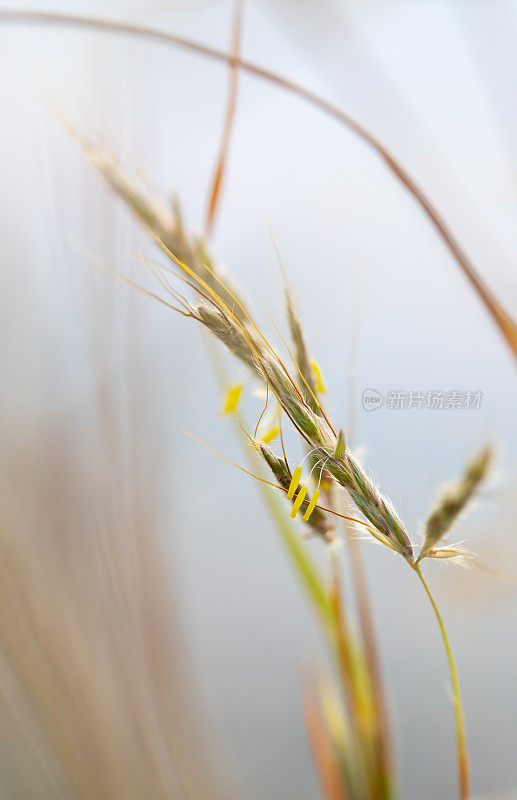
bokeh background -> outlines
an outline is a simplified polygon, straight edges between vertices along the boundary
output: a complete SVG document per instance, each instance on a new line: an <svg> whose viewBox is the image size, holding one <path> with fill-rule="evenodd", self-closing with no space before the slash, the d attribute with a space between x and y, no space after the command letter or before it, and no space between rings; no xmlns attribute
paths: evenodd
<svg viewBox="0 0 517 800"><path fill-rule="evenodd" d="M219 418L220 394L199 330L95 268L85 249L108 265L150 285L140 255L156 255L145 236L97 178L66 131L55 108L62 109L86 135L108 144L122 161L161 192L179 197L188 226L201 230L224 114L228 77L225 67L159 44L98 33L0 24L0 229L2 233L0 341L3 485L22 506L56 469L56 452L66 453L75 471L93 473L109 495L113 471L95 473L104 440L99 418L99 386L111 393L123 465L139 468L159 535L165 539L183 658L202 710L203 725L217 738L226 768L254 800L319 796L300 708L299 670L322 659L321 641L254 484L185 436L186 429L239 462L243 459L231 423ZM302 316L330 388L333 413L348 429L355 418L354 442L416 536L441 484L457 475L469 453L488 439L498 444L497 468L488 491L457 531L488 564L517 574L515 471L516 463L515 364L490 319L423 214L370 150L354 136L297 99L252 77L242 76L224 197L213 241L213 252L230 267L266 321L263 305L282 322L281 283L268 251L269 224L298 299ZM246 0L243 55L304 84L347 109L388 145L427 191L487 281L513 315L517 314L515 255L517 208L515 99L517 3L512 0ZM445 662L432 615L410 571L386 550L364 545L394 727L403 798L454 797L455 781L453 728ZM430 564L427 572L441 600L457 655L465 701L476 796L509 798L517 784L516 589L483 573ZM227 49L233 8L229 1L69 2L31 2L31 8L100 15L152 25ZM483 391L480 410L363 410L360 397L364 389ZM83 513L95 515L95 495L85 494ZM53 502L64 502L69 488L64 479ZM25 464L36 479L20 483ZM261 400L249 400L249 412L258 414Z"/></svg>

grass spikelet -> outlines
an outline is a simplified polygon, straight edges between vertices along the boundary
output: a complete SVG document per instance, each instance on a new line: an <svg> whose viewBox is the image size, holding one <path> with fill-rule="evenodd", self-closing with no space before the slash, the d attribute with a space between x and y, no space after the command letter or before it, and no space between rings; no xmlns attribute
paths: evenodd
<svg viewBox="0 0 517 800"><path fill-rule="evenodd" d="M282 405L289 416L300 430L313 442L321 443L323 441L320 427L313 412L309 409L296 398L286 394L281 397Z"/></svg>
<svg viewBox="0 0 517 800"><path fill-rule="evenodd" d="M449 487L443 494L436 507L427 520L424 541L419 555L418 560L428 557L434 552L433 557L441 557L436 555L436 546L445 536L460 515L465 509L476 493L482 482L486 479L493 456L492 448L487 446L472 458L467 466L461 479Z"/></svg>
<svg viewBox="0 0 517 800"><path fill-rule="evenodd" d="M412 564L413 558L413 549L411 541L402 522L394 510L390 502L381 494L349 452L345 450L341 458L337 459L323 447L315 451L315 455L324 460L326 469L337 482L347 490L354 503L369 521L373 527L372 533L379 541L400 554ZM336 446L334 452L341 447Z"/></svg>
<svg viewBox="0 0 517 800"><path fill-rule="evenodd" d="M231 320L218 310L203 304L200 304L194 307L194 314L196 319L200 322L240 360L258 377L263 377L253 352L246 338L241 331Z"/></svg>
<svg viewBox="0 0 517 800"><path fill-rule="evenodd" d="M176 253L179 259L190 263L195 261L195 251L184 234L179 207L176 200L169 211L141 189L137 184L121 167L108 150L81 139L78 135L74 134L88 160L115 195L122 199L133 214L145 228L158 233L168 245L172 251Z"/></svg>
<svg viewBox="0 0 517 800"><path fill-rule="evenodd" d="M314 373L311 367L310 359L300 318L296 309L294 303L290 290L286 287L285 292L285 305L288 324L294 348L295 359L300 371L300 379L298 383L307 403L316 414L321 414L315 395L317 390L314 378Z"/></svg>
<svg viewBox="0 0 517 800"><path fill-rule="evenodd" d="M211 257L205 240L198 236L188 236L183 225L179 202L175 197L169 208L151 196L124 170L107 148L96 145L82 137L68 124L70 131L90 163L115 195L121 199L141 225L149 232L155 240L160 240L175 257L178 265L186 264L211 287L216 289L223 299L232 309L239 319L245 319L245 305L238 290L232 285L226 275L222 283L218 277L223 273L222 268L215 265Z"/></svg>
<svg viewBox="0 0 517 800"><path fill-rule="evenodd" d="M287 464L283 458L279 458L265 443L261 442L258 449L262 457L274 475L278 483L287 492L286 499L294 499L299 491L299 484L303 468L297 467L292 477ZM316 532L328 538L333 526L324 512L316 507L320 491L316 489L313 494L312 499L308 497L302 498L303 520ZM292 493L289 492L292 485Z"/></svg>

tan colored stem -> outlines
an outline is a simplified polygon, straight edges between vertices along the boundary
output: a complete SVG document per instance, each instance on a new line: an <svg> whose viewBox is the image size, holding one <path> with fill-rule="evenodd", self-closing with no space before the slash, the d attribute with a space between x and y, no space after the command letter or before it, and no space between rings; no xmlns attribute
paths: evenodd
<svg viewBox="0 0 517 800"><path fill-rule="evenodd" d="M228 98L222 135L217 159L209 191L207 213L205 225L205 235L208 239L212 235L216 216L219 205L228 155L236 108L238 83L238 68L237 61L239 57L242 29L242 21L244 0L235 0L232 28L231 57Z"/></svg>

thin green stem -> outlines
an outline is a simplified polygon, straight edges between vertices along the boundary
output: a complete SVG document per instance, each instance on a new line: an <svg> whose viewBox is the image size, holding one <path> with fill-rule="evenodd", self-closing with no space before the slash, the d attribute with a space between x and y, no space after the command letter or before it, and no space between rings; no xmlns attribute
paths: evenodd
<svg viewBox="0 0 517 800"><path fill-rule="evenodd" d="M446 653L450 671L452 686L454 711L455 715L457 748L458 752L459 796L462 800L468 800L470 792L469 757L468 753L465 722L458 675L457 669L449 640L442 617L429 587L417 562L413 567L419 578L425 590L437 619Z"/></svg>

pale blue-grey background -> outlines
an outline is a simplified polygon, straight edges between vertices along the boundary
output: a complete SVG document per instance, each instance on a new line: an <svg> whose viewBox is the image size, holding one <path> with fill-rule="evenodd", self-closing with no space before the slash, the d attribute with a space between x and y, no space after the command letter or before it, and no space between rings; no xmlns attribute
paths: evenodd
<svg viewBox="0 0 517 800"><path fill-rule="evenodd" d="M28 429L48 416L90 418L92 376L101 364L120 392L122 431L129 368L138 370L142 429L134 432L161 486L162 525L169 528L175 573L193 666L210 716L251 799L314 798L318 793L303 727L298 683L299 669L321 658L320 640L253 484L183 435L185 428L236 459L243 460L229 424L217 416L221 398L196 327L99 274L65 237L68 233L112 267L147 279L133 257L151 251L146 240L93 175L55 117L50 104L60 105L87 133L104 141L163 192L179 194L189 226L200 229L224 110L228 74L223 67L151 42L44 28L1 27L0 148L2 406ZM383 488L390 492L409 527L416 536L441 482L457 474L469 453L488 438L499 443L498 467L489 491L457 531L491 564L517 573L515 534L515 365L489 318L421 211L366 146L336 124L294 98L253 78L242 78L231 160L213 249L246 288L261 315L263 303L281 321L281 285L267 249L267 221L275 237L331 391L333 415L347 426L353 404L345 381L352 343L357 336L354 373L357 399L363 390L482 390L480 411L363 411L358 401L355 441ZM346 108L388 144L429 193L498 297L517 315L515 260L517 214L515 98L517 3L509 0L327 0L247 0L243 54L306 84ZM404 797L425 800L455 797L454 747L446 667L431 612L404 561L371 545L365 548L390 697ZM428 571L440 597L458 657L464 691L476 795L500 798L517 786L516 590L484 575L431 564ZM155 25L226 48L232 7L229 2L67 2L49 4L39 1L31 7L104 15Z"/></svg>

